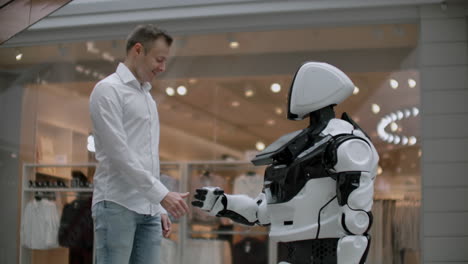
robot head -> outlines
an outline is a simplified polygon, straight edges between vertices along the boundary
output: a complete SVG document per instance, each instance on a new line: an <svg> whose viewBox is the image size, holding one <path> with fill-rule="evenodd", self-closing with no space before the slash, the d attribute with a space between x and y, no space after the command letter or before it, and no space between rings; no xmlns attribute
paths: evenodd
<svg viewBox="0 0 468 264"><path fill-rule="evenodd" d="M338 104L351 95L354 89L354 85L347 75L337 68L327 63L313 62L305 62L296 73L289 92L288 107L288 119L293 120L302 120L310 113L330 105L334 105Z"/></svg>

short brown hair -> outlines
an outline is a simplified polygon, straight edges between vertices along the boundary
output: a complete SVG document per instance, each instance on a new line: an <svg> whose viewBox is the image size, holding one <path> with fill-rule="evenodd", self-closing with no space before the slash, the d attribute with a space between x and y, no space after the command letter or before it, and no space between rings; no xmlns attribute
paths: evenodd
<svg viewBox="0 0 468 264"><path fill-rule="evenodd" d="M152 24L147 24L143 25L138 25L129 35L127 39L126 48L127 54L131 48L137 43L141 43L145 49L145 53L149 50L153 42L158 39L162 37L164 38L168 46L171 46L173 39L168 33Z"/></svg>

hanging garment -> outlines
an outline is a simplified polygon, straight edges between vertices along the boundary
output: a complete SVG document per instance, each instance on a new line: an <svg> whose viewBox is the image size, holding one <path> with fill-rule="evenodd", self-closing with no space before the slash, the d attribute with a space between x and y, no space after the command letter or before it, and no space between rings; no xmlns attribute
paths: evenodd
<svg viewBox="0 0 468 264"><path fill-rule="evenodd" d="M267 244L268 244L265 240L263 241L256 238L251 237L247 237L234 245L233 254L233 264L250 264L267 263L268 258L267 253Z"/></svg>
<svg viewBox="0 0 468 264"><path fill-rule="evenodd" d="M43 249L58 248L58 243L57 238L59 226L59 215L56 204L46 199L39 200L34 199L27 203L21 222L21 237L23 246L32 249Z"/></svg>
<svg viewBox="0 0 468 264"><path fill-rule="evenodd" d="M90 197L86 199L77 199L70 203L65 205L62 214L60 221L59 235L58 237L60 246L71 248L81 248L92 249L93 245L93 220L91 214L91 205L92 201Z"/></svg>

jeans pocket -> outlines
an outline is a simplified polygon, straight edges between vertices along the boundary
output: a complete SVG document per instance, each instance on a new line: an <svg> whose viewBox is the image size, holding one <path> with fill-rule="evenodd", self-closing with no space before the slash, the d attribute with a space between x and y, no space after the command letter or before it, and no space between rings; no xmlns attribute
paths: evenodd
<svg viewBox="0 0 468 264"><path fill-rule="evenodd" d="M129 210L123 206L113 202L108 201L104 201L104 211L105 211L107 215L111 215L122 214L128 212Z"/></svg>

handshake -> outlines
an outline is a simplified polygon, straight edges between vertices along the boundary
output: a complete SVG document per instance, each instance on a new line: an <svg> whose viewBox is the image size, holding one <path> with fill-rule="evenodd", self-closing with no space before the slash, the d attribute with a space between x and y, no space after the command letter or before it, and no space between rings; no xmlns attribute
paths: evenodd
<svg viewBox="0 0 468 264"><path fill-rule="evenodd" d="M218 213L226 208L226 204L227 202L224 194L224 190L218 187L204 187L200 189L196 189L196 193L194 196L194 201L192 201L192 205L200 208L205 211L211 215L216 216ZM189 193L169 192L164 198L161 202L161 204L170 214L176 218L181 217L189 212L189 208L185 202L184 199L188 197Z"/></svg>

